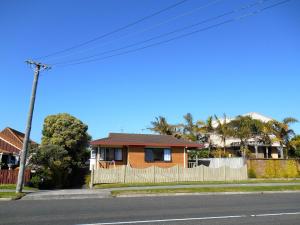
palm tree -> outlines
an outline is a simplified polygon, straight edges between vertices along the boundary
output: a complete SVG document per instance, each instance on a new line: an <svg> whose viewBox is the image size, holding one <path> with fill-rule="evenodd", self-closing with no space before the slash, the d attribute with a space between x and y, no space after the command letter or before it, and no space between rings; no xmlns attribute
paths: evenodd
<svg viewBox="0 0 300 225"><path fill-rule="evenodd" d="M291 138L295 136L295 134L294 130L290 128L290 125L294 123L298 122L298 120L294 118L290 117L288 117L284 119L283 118L282 122L276 121L274 120L270 123L272 123L272 131L275 136L276 136L276 140L280 143L280 147L282 150L285 146L286 151L285 156L286 154L286 158L288 158L288 149L290 148L290 144Z"/></svg>
<svg viewBox="0 0 300 225"><path fill-rule="evenodd" d="M207 141L208 145L208 150L210 151L212 147L211 136L215 131L215 128L213 126L213 117L211 116L209 116L206 121L200 121L202 120L197 121L198 133L202 134L203 138L204 136L205 141Z"/></svg>
<svg viewBox="0 0 300 225"><path fill-rule="evenodd" d="M224 155L226 152L226 140L230 137L232 136L232 131L228 123L229 122L225 113L224 112L224 116L223 120L219 119L216 115L214 116L217 124L217 127L215 129L216 132L221 138L223 145Z"/></svg>
<svg viewBox="0 0 300 225"><path fill-rule="evenodd" d="M165 117L161 116L157 117L155 117L155 121L152 121L151 123L152 127L148 128L150 130L156 133L166 135L175 135L176 131L176 126L172 125L168 123Z"/></svg>
<svg viewBox="0 0 300 225"><path fill-rule="evenodd" d="M188 139L186 140L197 141L199 138L198 127L197 123L194 123L193 117L191 113L187 113L187 114L183 116L186 123L177 125L182 128L182 134L183 138Z"/></svg>

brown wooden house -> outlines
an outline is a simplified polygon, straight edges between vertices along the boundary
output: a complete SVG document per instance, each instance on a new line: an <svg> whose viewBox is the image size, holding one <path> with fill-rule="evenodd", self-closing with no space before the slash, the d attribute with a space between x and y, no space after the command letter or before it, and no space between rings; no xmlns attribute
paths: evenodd
<svg viewBox="0 0 300 225"><path fill-rule="evenodd" d="M187 149L199 149L203 148L203 145L198 143L175 138L175 137L168 135L135 134L117 133L110 133L108 137L101 139L95 140L91 142L92 149L90 163L90 168L94 167L94 169L101 168L107 168L120 165L127 165L133 168L146 168L154 165L161 167L172 167L176 165L179 165L183 167L187 167L188 158L187 153Z"/></svg>
<svg viewBox="0 0 300 225"><path fill-rule="evenodd" d="M20 153L22 149L24 137L24 133L18 131L9 127L6 128L0 132L0 168L5 168L18 166L19 162ZM33 144L38 145L34 142L30 140L30 144Z"/></svg>

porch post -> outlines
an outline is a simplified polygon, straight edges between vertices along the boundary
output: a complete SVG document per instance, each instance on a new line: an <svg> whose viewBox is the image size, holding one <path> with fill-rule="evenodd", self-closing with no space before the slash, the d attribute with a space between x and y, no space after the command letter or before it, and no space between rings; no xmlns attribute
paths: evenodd
<svg viewBox="0 0 300 225"><path fill-rule="evenodd" d="M277 148L280 154L280 158L284 159L282 158L284 158L283 152L283 148L281 147L279 147Z"/></svg>
<svg viewBox="0 0 300 225"><path fill-rule="evenodd" d="M186 168L186 147L184 147L184 168Z"/></svg>
<svg viewBox="0 0 300 225"><path fill-rule="evenodd" d="M99 166L98 167L98 162L100 155L100 148L98 145L97 149L96 160L96 165L95 166L97 170Z"/></svg>
<svg viewBox="0 0 300 225"><path fill-rule="evenodd" d="M268 159L269 158L268 155L269 151L269 147L267 145L266 147L266 158Z"/></svg>
<svg viewBox="0 0 300 225"><path fill-rule="evenodd" d="M258 147L259 146L255 145L255 155L257 159L258 157Z"/></svg>
<svg viewBox="0 0 300 225"><path fill-rule="evenodd" d="M1 171L2 158L3 153L0 153L0 169Z"/></svg>

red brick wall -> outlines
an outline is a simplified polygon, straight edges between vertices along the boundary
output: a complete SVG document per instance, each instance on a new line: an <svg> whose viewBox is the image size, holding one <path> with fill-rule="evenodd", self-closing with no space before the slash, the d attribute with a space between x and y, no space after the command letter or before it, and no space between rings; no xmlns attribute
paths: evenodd
<svg viewBox="0 0 300 225"><path fill-rule="evenodd" d="M171 162L146 162L145 160L145 156L144 147L135 147L131 146L128 150L128 159L129 165L133 168L146 168L152 166L164 167L164 168L168 167L172 167L176 165L184 166L184 148L172 148L171 151ZM187 152L186 154L186 166L187 164Z"/></svg>

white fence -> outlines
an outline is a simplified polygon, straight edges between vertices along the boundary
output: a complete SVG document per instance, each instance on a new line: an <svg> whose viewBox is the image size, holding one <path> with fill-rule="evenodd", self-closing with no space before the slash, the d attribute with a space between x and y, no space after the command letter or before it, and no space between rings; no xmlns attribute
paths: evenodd
<svg viewBox="0 0 300 225"><path fill-rule="evenodd" d="M169 168L162 168L153 166L148 168L143 169L139 169L133 168L126 166L121 166L114 168L106 169L102 169L92 170L91 181L91 185L95 184L106 183L150 183L173 182L196 181L222 181L241 180L245 180L248 178L247 173L247 165L240 168L230 168L225 166L217 168L211 168L201 165L202 166L191 168L184 168L180 166L176 166Z"/></svg>
<svg viewBox="0 0 300 225"><path fill-rule="evenodd" d="M232 168L240 168L246 165L246 161L244 158L240 157L237 157L233 158L204 158L198 159L193 162L189 162L189 167L195 167L199 165L200 164L202 164L208 167L213 168L217 168L225 166Z"/></svg>

